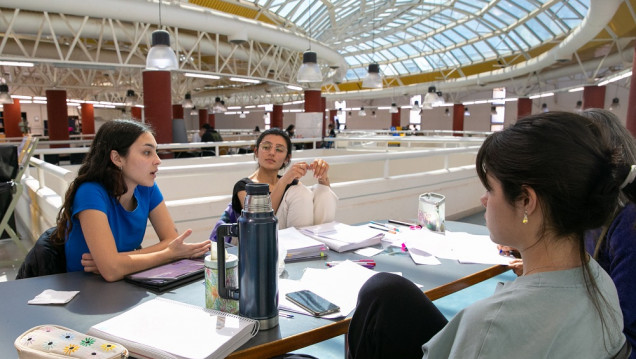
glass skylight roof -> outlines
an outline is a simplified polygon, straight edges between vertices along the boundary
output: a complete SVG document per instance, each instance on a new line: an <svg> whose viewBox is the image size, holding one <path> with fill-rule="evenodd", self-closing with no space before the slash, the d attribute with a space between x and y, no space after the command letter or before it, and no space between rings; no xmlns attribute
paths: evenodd
<svg viewBox="0 0 636 359"><path fill-rule="evenodd" d="M361 80L366 74L366 69L370 61L378 62L385 76L414 74L469 65L519 54L530 59L529 50L566 35L579 25L587 13L591 0L376 0L369 1L349 0L243 0L255 4L291 22L292 29L306 34L338 50L345 58L350 67L346 75L346 81Z"/></svg>

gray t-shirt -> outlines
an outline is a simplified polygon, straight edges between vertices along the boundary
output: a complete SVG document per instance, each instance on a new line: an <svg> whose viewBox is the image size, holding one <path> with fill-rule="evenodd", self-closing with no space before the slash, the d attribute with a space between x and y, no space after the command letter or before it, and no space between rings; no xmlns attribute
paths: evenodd
<svg viewBox="0 0 636 359"><path fill-rule="evenodd" d="M479 301L459 312L442 330L423 346L424 358L558 358L610 358L620 350L625 341L622 331L623 321L616 290L610 277L592 258L589 265L594 278L607 303L601 302L607 327L603 329L597 312L587 293L581 268L533 274L521 277L500 287L492 297Z"/></svg>

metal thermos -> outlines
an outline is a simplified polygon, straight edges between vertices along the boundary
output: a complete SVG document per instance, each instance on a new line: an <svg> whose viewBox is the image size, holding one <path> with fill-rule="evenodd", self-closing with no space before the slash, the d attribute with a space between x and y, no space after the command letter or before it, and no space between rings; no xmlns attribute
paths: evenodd
<svg viewBox="0 0 636 359"><path fill-rule="evenodd" d="M271 205L271 200L269 194L269 185L260 183L248 183L246 187L246 196L243 210L237 224L226 224L219 226L216 237L222 239L217 241L218 275L218 293L222 298L239 300L239 315L260 321L260 329L269 329L278 325L278 240L277 236L278 222ZM223 240L224 236L238 237L239 269L239 288L226 287L225 274L225 244Z"/></svg>

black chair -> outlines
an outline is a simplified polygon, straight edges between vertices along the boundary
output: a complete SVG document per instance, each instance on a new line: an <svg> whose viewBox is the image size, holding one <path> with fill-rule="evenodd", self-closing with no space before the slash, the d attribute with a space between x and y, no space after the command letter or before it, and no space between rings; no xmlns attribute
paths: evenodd
<svg viewBox="0 0 636 359"><path fill-rule="evenodd" d="M28 253L24 261L20 267L17 275L15 279L20 279L48 275L62 273L66 273L66 261L64 244L56 244L51 241L51 237L56 228L55 226L47 230L39 237L34 246Z"/></svg>

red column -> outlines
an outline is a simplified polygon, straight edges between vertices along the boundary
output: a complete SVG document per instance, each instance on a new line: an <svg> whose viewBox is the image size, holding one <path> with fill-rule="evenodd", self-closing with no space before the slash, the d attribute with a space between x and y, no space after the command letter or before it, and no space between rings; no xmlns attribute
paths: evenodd
<svg viewBox="0 0 636 359"><path fill-rule="evenodd" d="M157 143L171 143L173 140L172 126L171 73L168 71L143 71L143 86L144 100L145 122L149 123L155 130Z"/></svg>
<svg viewBox="0 0 636 359"><path fill-rule="evenodd" d="M94 115L94 109L93 104L85 103L80 104L81 110L81 116L82 134L95 134Z"/></svg>
<svg viewBox="0 0 636 359"><path fill-rule="evenodd" d="M48 129L49 139L52 140L69 140L69 126L66 99L66 90L46 90L47 104ZM69 145L51 145L52 148L67 147Z"/></svg>
<svg viewBox="0 0 636 359"><path fill-rule="evenodd" d="M519 119L528 116L532 113L532 99L526 98L519 98L517 104L517 119Z"/></svg>
<svg viewBox="0 0 636 359"><path fill-rule="evenodd" d="M464 119L465 109L463 104L454 104L453 107L453 125L452 130L455 131L463 131L464 129ZM460 134L454 134L454 136L463 136Z"/></svg>
<svg viewBox="0 0 636 359"><path fill-rule="evenodd" d="M208 123L208 110L206 109L199 109L199 129L204 124Z"/></svg>
<svg viewBox="0 0 636 359"><path fill-rule="evenodd" d="M209 114L208 115L208 123L211 127L215 127L215 114L213 113Z"/></svg>
<svg viewBox="0 0 636 359"><path fill-rule="evenodd" d="M7 137L22 137L22 132L20 128L21 116L21 108L20 104L19 99L13 99L13 104L4 104L3 107L4 127L5 135Z"/></svg>
<svg viewBox="0 0 636 359"><path fill-rule="evenodd" d="M321 90L306 90L304 94L305 99L304 108L304 112L321 112L322 105L321 94Z"/></svg>
<svg viewBox="0 0 636 359"><path fill-rule="evenodd" d="M629 98L627 104L628 105L626 117L626 126L633 136L636 136L636 86L630 86L629 94ZM635 48L633 57L632 68L634 73L636 73L636 50Z"/></svg>
<svg viewBox="0 0 636 359"><path fill-rule="evenodd" d="M391 113L391 127L395 127L396 129L401 126L401 107L398 107L398 112L394 113Z"/></svg>
<svg viewBox="0 0 636 359"><path fill-rule="evenodd" d="M142 109L143 108L134 106L132 107L131 108L131 115L133 119L140 121L142 120Z"/></svg>
<svg viewBox="0 0 636 359"><path fill-rule="evenodd" d="M322 117L323 125L322 123L323 132L326 127L328 123L332 123L335 127L335 122L333 118L329 118L327 117L326 108L326 98L321 96L320 100L320 111L322 115Z"/></svg>
<svg viewBox="0 0 636 359"><path fill-rule="evenodd" d="M604 86L585 86L583 92L583 109L593 108L597 108L604 109L606 87Z"/></svg>
<svg viewBox="0 0 636 359"><path fill-rule="evenodd" d="M274 104L273 107L273 111L270 116L270 128L276 128L283 129L283 105L279 104Z"/></svg>
<svg viewBox="0 0 636 359"><path fill-rule="evenodd" d="M184 119L184 113L183 108L181 104L173 104L172 107L172 118L175 119Z"/></svg>

